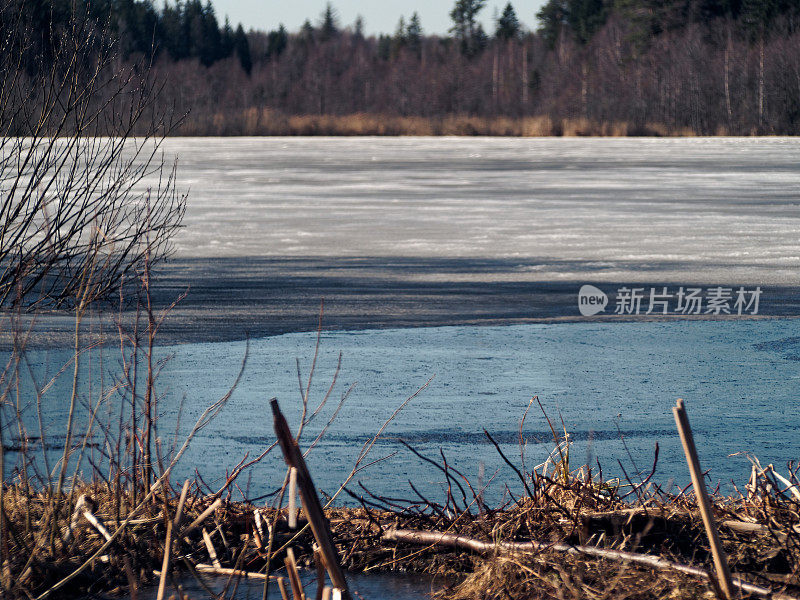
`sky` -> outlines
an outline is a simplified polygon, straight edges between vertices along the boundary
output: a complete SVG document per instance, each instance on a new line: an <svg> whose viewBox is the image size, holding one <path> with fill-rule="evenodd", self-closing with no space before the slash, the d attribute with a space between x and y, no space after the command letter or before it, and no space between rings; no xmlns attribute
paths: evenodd
<svg viewBox="0 0 800 600"><path fill-rule="evenodd" d="M424 32L428 34L445 34L451 25L449 14L455 0L331 0L338 14L340 22L343 26L351 25L359 14L364 18L366 34L393 33L401 15L408 19L415 10L419 13ZM297 31L307 17L316 25L325 8L327 0L211 0L220 23L227 15L234 26L241 22L245 29L271 30L276 29L281 22L291 32ZM537 27L536 14L546 0L511 0L518 17L525 27L533 30ZM479 17L488 33L494 31L494 14L503 10L507 0L488 0Z"/></svg>

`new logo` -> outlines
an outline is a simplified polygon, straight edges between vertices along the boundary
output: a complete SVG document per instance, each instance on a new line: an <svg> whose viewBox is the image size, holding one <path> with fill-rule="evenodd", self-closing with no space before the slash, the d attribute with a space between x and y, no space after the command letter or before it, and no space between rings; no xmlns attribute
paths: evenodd
<svg viewBox="0 0 800 600"><path fill-rule="evenodd" d="M578 296L578 305L581 315L586 316L593 316L603 311L608 303L608 297L603 291L592 285L585 284L580 288Z"/></svg>

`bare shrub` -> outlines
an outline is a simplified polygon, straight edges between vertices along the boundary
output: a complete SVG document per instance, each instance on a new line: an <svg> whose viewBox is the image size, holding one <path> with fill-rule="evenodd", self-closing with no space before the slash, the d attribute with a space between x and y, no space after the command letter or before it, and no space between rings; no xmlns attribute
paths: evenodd
<svg viewBox="0 0 800 600"><path fill-rule="evenodd" d="M126 274L140 269L146 259L152 265L168 254L170 239L180 225L186 202L175 191L175 168L166 168L159 146L174 124L154 106L160 88L150 79L147 63L123 67L112 37L86 13L73 13L64 28L51 28L49 39L37 40L16 0L2 0L0 7L0 306L78 306L113 293ZM147 188L148 180L158 182Z"/></svg>

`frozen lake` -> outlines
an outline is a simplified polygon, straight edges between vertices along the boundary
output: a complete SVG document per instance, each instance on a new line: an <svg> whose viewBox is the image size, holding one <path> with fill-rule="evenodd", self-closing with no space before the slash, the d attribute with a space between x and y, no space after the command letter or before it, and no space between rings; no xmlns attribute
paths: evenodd
<svg viewBox="0 0 800 600"><path fill-rule="evenodd" d="M550 324L490 327L445 327L325 333L309 402L314 407L330 386L340 350L344 357L339 379L323 414L305 433L306 446L311 443L348 387L355 385L331 430L312 452L310 465L319 487L331 495L348 474L361 447L400 403L430 379L434 378L389 427L371 457L394 456L359 474L350 486L357 491L359 480L373 492L412 498L408 480L430 497L443 493L441 475L398 444L400 438L434 459L442 448L450 462L474 478L482 461L489 474L502 469L486 497L498 501L506 483L514 490L519 485L481 431L487 429L513 461L519 460L518 434L521 417L532 396L537 395L558 428L562 418L574 441L573 466L600 461L607 476L622 476L619 460L632 478L651 469L656 442L661 449L656 480L688 483L687 471L670 408L678 397L685 398L704 468L711 468L710 478L731 492L730 481L742 486L749 474L749 461L732 453L751 452L785 472L787 461L800 459L800 434L797 414L800 376L800 320L773 320ZM297 333L252 340L245 374L223 413L197 437L176 476L193 475L195 467L212 488L221 485L225 473L245 455L256 456L275 440L268 400L277 396L292 425L298 424L300 400L296 359L300 359L302 381L306 379L314 348L314 334ZM171 356L159 381L161 430L167 448L181 405L184 432L205 408L223 395L235 377L245 353L245 342L185 344L159 348L159 358ZM285 467L279 454L272 454L241 478L238 484L256 498L280 486ZM535 404L522 431L528 440L528 467L543 461L552 448L552 434ZM31 361L41 382L68 358L66 351L32 353ZM47 401L44 421L56 440L65 420L66 402ZM53 399L69 394L70 377L62 377L49 395ZM93 368L97 396L101 357L96 352ZM116 354L109 348L102 358L113 369ZM26 408L32 431L37 432L32 405Z"/></svg>
<svg viewBox="0 0 800 600"><path fill-rule="evenodd" d="M601 139L433 138L169 138L164 143L165 158L179 157L178 186L190 192L184 228L177 237L177 256L161 271L156 292L162 306L190 290L161 330L161 343L225 341L315 329L321 297L326 299L326 326L335 329L535 323L578 318L575 296L584 282L612 291L635 283L644 286L763 286L761 315L800 316L798 277L800 270L800 138ZM71 322L48 319L39 322L34 343L53 346L70 342Z"/></svg>
<svg viewBox="0 0 800 600"><path fill-rule="evenodd" d="M172 138L165 142L166 155L179 157L178 184L191 190L184 230L177 241L180 257L289 256L486 258L520 260L523 266L508 280L554 281L583 279L588 270L597 281L687 280L796 285L800 259L797 237L800 214L800 139L787 138L607 139L558 138Z"/></svg>
<svg viewBox="0 0 800 600"><path fill-rule="evenodd" d="M669 409L679 395L687 400L707 465L718 480L741 482L749 463L727 454L748 450L777 465L800 457L797 412L800 321L785 318L743 321L589 322L577 312L577 287L585 281L609 289L629 283L764 285L761 315L798 315L800 140L786 138L746 139L192 138L166 140L165 153L180 155L179 183L191 189L185 227L178 240L178 258L163 271L158 294L168 302L189 285L189 293L161 330L164 352L176 355L164 374L164 418L173 418L182 397L191 415L219 396L236 371L248 332L255 338L245 378L221 420L201 436L187 464L203 466L211 479L272 437L266 401L276 395L291 414L298 397L294 358L309 358L319 304L326 297L326 327L335 331L326 334L317 383L324 388L340 348L346 360L340 384L359 382L334 431L317 453L326 490L343 477L359 444L399 402L435 373L434 381L393 426L392 433L434 454L441 446L470 473L480 461L499 465L480 428L496 433L513 455L517 422L531 396L538 395L554 416L560 410L583 455L598 456L613 473L630 450L639 469L645 469L657 440L662 445L661 476L682 479L684 468ZM408 455L380 465L374 486L423 475ZM281 462L256 466L252 484L263 493L277 478ZM35 367L46 371L66 358L60 351L35 353ZM550 438L538 415L531 415L531 436ZM57 424L61 402L49 407ZM545 443L530 450L545 453Z"/></svg>

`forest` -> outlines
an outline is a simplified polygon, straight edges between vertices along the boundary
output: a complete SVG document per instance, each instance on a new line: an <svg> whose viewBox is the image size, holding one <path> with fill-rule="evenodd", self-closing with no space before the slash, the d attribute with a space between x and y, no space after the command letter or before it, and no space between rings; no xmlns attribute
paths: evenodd
<svg viewBox="0 0 800 600"><path fill-rule="evenodd" d="M84 14L113 37L119 64L145 66L154 80L162 82L156 103L180 116L172 135L416 134L499 135L794 135L800 133L800 0L549 0L536 15L518 15L511 2L496 16L494 31L485 31L478 21L486 0L454 0L450 14L453 25L446 35L427 34L418 14L400 15L394 33L366 36L363 20L343 25L333 4L292 33L281 25L272 31L246 30L242 24L220 23L210 2L186 0L157 7L147 0L84 0L75 9L72 0L7 0L1 19L24 26L38 57L47 55L54 31L67 26L73 10ZM524 29L521 20L536 24L535 30Z"/></svg>

